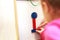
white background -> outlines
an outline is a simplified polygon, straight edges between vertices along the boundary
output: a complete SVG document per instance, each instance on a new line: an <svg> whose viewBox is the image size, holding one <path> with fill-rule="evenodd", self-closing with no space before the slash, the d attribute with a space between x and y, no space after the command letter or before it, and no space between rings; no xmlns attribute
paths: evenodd
<svg viewBox="0 0 60 40"><path fill-rule="evenodd" d="M32 28L32 24L31 13L33 12L37 12L38 16L36 20L37 20L37 24L35 25L39 26L39 25L44 17L43 18L43 13L40 2L38 0L37 3L38 1L38 6L34 6L28 1L17 1L17 7L18 19L18 24L19 28L18 26L19 30L19 36L20 40L35 40L39 39L41 37L38 38L36 34L35 33L31 33Z"/></svg>
<svg viewBox="0 0 60 40"><path fill-rule="evenodd" d="M14 0L0 0L0 40L16 40L16 35L15 22L14 9Z"/></svg>

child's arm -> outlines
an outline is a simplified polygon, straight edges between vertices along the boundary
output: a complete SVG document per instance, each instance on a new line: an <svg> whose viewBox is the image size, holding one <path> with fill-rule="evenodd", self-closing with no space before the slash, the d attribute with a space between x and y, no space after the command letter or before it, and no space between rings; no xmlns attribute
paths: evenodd
<svg viewBox="0 0 60 40"><path fill-rule="evenodd" d="M39 26L38 25L37 30L41 30L43 27L44 29L44 27L48 22L44 20L43 20Z"/></svg>
<svg viewBox="0 0 60 40"><path fill-rule="evenodd" d="M60 29L56 26L49 26L49 28L48 26L44 32L45 33L41 35L44 35L45 39L43 40L60 40Z"/></svg>

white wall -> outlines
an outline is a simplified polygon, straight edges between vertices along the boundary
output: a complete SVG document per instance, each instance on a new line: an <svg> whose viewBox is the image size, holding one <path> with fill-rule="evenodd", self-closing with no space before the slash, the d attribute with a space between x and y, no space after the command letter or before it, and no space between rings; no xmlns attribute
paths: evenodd
<svg viewBox="0 0 60 40"><path fill-rule="evenodd" d="M39 2L38 5L39 6L34 6L28 1L17 1L17 6L18 18L18 23L19 27L17 28L19 28L19 32L20 40L37 40L38 38L39 37L36 38L37 35L35 33L31 33L32 28L32 24L31 13L33 12L37 12L38 14L37 23L37 27L39 25L43 18L43 14L42 9L39 1L36 2Z"/></svg>
<svg viewBox="0 0 60 40"><path fill-rule="evenodd" d="M14 10L14 2L13 4L14 0L0 0L0 40L16 40L16 34L15 23Z"/></svg>

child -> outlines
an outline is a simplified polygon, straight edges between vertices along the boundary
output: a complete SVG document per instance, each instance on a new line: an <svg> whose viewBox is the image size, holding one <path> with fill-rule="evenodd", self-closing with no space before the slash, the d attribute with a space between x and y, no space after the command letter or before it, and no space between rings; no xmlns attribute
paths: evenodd
<svg viewBox="0 0 60 40"><path fill-rule="evenodd" d="M49 24L45 25L44 30L41 34L41 40L60 40L60 0L41 0L42 7L44 12L45 19L49 22L47 23Z"/></svg>

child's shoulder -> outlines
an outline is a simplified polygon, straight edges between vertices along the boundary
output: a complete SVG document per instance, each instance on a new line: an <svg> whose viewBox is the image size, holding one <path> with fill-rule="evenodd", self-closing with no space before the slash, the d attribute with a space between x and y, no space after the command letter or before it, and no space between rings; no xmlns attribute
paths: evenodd
<svg viewBox="0 0 60 40"><path fill-rule="evenodd" d="M48 23L45 27L46 28L51 27L55 27L53 26L58 27L60 28L60 18L58 19L56 19Z"/></svg>

